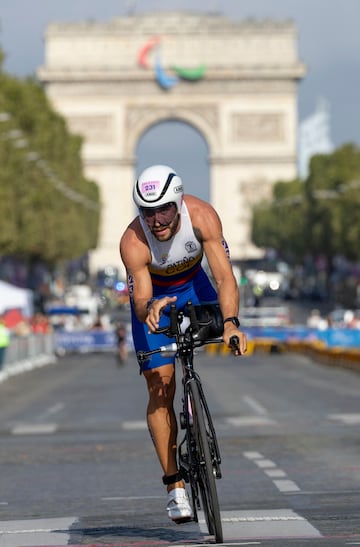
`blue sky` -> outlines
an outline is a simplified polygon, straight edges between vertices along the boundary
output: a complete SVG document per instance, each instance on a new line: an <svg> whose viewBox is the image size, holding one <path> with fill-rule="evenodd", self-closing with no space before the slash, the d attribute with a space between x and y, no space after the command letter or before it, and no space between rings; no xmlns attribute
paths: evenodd
<svg viewBox="0 0 360 547"><path fill-rule="evenodd" d="M298 30L298 41L299 57L307 65L307 73L303 81L299 83L298 92L299 121L313 113L320 98L325 98L330 105L331 119L331 138L336 147L350 141L360 146L360 109L359 105L360 75L360 33L358 28L360 17L360 0L169 0L60 0L0 0L0 45L5 52L5 70L20 77L35 74L36 70L44 61L44 35L47 25L52 22L77 22L88 19L106 20L125 15L130 10L140 13L163 10L190 10L221 13L235 20L245 19L251 17L257 19L293 20ZM206 145L199 140L198 155L206 160ZM140 146L145 146L146 153L142 150L142 156L148 153L146 135ZM188 128L178 127L176 131L188 131ZM151 150L151 141L156 140L152 137L148 142Z"/></svg>

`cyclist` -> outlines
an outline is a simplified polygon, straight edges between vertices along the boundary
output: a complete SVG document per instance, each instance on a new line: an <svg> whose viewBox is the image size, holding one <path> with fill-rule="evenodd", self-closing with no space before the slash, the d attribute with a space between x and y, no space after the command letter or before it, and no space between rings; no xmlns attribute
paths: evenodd
<svg viewBox="0 0 360 547"><path fill-rule="evenodd" d="M223 336L225 344L230 345L230 338L235 335L239 337L239 346L231 350L236 355L245 354L247 347L246 336L238 328L239 295L237 283L233 274L227 245L222 233L221 221L211 205L191 195L184 195L182 180L171 167L164 165L154 165L144 170L134 185L133 196L139 214L126 229L120 241L120 253L127 272L135 350L149 351L170 342L164 334L151 334L158 328L169 324L169 306L176 302L176 307L184 308L190 299L194 305L219 303L212 308L214 324L219 327L219 314L215 310L220 309L220 331L216 335ZM177 422L173 407L175 388L174 359L157 354L143 364L140 371L146 379L149 396L147 411L147 422L164 475L163 482L167 487L167 511L169 518L178 523L190 520L193 515L181 476L178 471L176 457L177 445ZM212 284L202 265L203 254L206 258L217 289Z"/></svg>

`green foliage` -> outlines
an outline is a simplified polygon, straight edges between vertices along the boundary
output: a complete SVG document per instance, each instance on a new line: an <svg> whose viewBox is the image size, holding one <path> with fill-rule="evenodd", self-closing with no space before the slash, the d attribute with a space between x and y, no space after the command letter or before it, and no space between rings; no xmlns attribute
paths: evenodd
<svg viewBox="0 0 360 547"><path fill-rule="evenodd" d="M274 185L272 202L268 203L260 203L254 208L252 234L254 243L261 247L273 247L290 260L300 260L307 254L315 255L324 254L330 259L337 254L341 254L350 260L360 260L360 222L359 218L360 202L360 150L349 143L328 155L317 155L312 158L309 176L305 181L278 182Z"/></svg>
<svg viewBox="0 0 360 547"><path fill-rule="evenodd" d="M291 261L296 257L305 253L305 240L301 235L305 230L305 204L302 196L303 186L302 182L298 180L287 182L279 182L274 185L273 192L273 200L270 204L266 202L259 203L255 208L253 214L252 237L255 244L261 247L265 247L278 249L284 257Z"/></svg>
<svg viewBox="0 0 360 547"><path fill-rule="evenodd" d="M338 253L344 254L350 260L358 260L360 256L359 244L360 232L359 210L360 202L360 150L353 145L349 144L336 150L333 154L315 156L311 162L309 176L305 182L305 190L309 205L309 224L312 228L311 235L313 239L314 252L318 252L320 248L328 257Z"/></svg>
<svg viewBox="0 0 360 547"><path fill-rule="evenodd" d="M98 231L100 216L99 189L95 183L86 179L83 175L81 157L81 138L70 134L63 118L53 110L43 89L34 81L30 79L25 81L0 73L0 152L1 169L0 174L0 255L17 254L30 258L36 257L52 266L59 262L79 257L97 246Z"/></svg>

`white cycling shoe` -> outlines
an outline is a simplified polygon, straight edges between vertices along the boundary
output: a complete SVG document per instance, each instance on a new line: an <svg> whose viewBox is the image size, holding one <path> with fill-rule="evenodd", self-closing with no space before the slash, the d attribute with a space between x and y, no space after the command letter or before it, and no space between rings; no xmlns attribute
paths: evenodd
<svg viewBox="0 0 360 547"><path fill-rule="evenodd" d="M167 500L167 509L168 517L172 520L177 523L182 523L187 522L193 519L193 513L185 488L175 488L168 493Z"/></svg>

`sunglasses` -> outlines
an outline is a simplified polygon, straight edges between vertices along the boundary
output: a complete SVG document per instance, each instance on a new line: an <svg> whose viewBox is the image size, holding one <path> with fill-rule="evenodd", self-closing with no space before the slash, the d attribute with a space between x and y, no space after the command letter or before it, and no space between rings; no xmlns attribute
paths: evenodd
<svg viewBox="0 0 360 547"><path fill-rule="evenodd" d="M161 206L153 208L140 207L140 212L144 220L147 222L153 223L157 220L161 224L165 225L170 224L175 217L177 212L177 208L175 202L170 202Z"/></svg>

